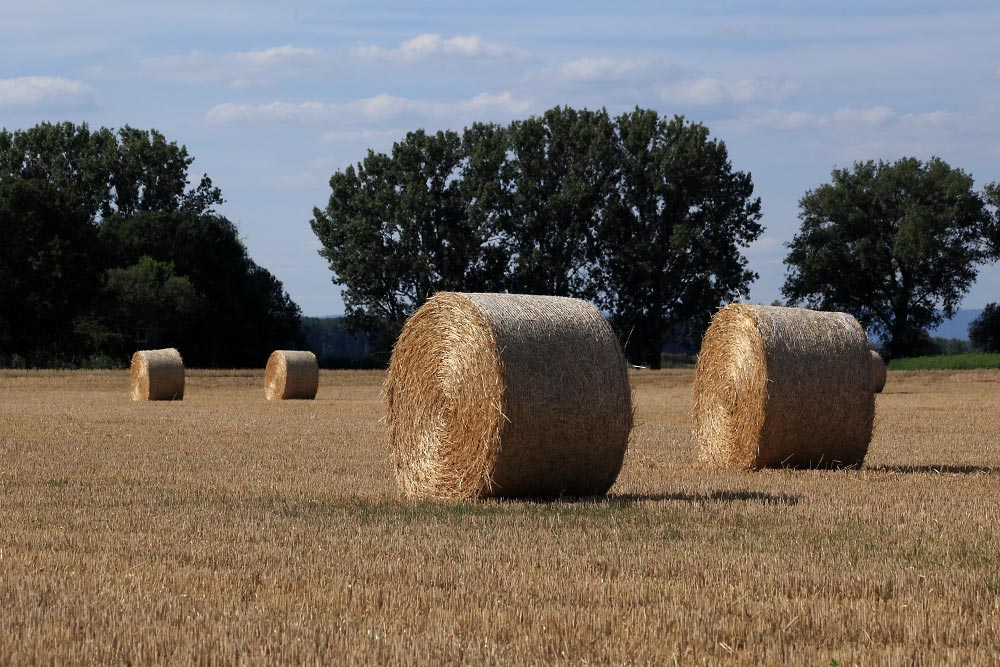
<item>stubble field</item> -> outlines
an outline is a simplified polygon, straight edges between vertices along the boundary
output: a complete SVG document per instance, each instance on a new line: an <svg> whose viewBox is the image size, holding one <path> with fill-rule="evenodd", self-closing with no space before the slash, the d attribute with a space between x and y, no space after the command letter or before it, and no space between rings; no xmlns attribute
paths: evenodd
<svg viewBox="0 0 1000 667"><path fill-rule="evenodd" d="M624 468L608 499L573 502L414 503L399 498L387 461L380 395L381 372L323 372L317 401L265 402L260 371L189 372L184 402L136 403L129 401L127 372L0 372L0 665L133 664L496 664L802 664L996 664L1000 648L1000 371L893 372L878 402L875 439L861 470L729 472L704 468L693 456L690 435L691 371L633 373L638 419Z"/></svg>

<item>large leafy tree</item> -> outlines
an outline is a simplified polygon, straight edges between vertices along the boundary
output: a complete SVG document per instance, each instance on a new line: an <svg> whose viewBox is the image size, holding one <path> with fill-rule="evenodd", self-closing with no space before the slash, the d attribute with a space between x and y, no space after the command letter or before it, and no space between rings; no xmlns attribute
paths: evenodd
<svg viewBox="0 0 1000 667"><path fill-rule="evenodd" d="M492 290L585 297L612 314L632 358L659 367L661 346L670 336L696 340L718 305L746 288L753 277L740 250L760 235L760 212L749 175L731 169L724 143L710 139L706 127L676 118L669 121L642 109L612 120L606 112L555 107L542 115L506 125L474 124L461 134L413 132L394 146L390 156L371 152L362 162L332 175L330 200L324 210L315 209L312 224L338 284L343 285L349 320L355 328L377 333L385 350L408 315L437 289Z"/></svg>
<svg viewBox="0 0 1000 667"><path fill-rule="evenodd" d="M24 131L0 131L0 255L0 341L4 354L18 354L34 365L69 363L82 354L112 354L124 360L136 345L178 345L191 364L211 366L259 364L270 350L299 343L299 311L275 277L250 259L234 225L213 210L224 200L206 175L189 187L189 170L193 160L185 149L154 130L90 128L86 125L44 123Z"/></svg>
<svg viewBox="0 0 1000 667"><path fill-rule="evenodd" d="M63 123L43 123L22 131L0 130L0 178L21 178L45 182L55 187L78 208L87 211L95 220L117 214L127 216L142 211L166 211L187 210L203 213L224 202L220 192L204 174L196 187L188 188L189 169L194 160L185 147L169 141L157 130L140 130L126 126L115 132L107 127L93 131L85 124Z"/></svg>
<svg viewBox="0 0 1000 667"><path fill-rule="evenodd" d="M600 302L625 338L627 356L659 369L660 351L667 338L696 343L719 305L746 291L757 275L749 270L741 250L762 234L760 199L754 198L751 174L733 170L724 142L710 138L707 127L678 118L664 119L654 111L637 109L618 118L618 178L599 226L601 257L594 274L601 291Z"/></svg>
<svg viewBox="0 0 1000 667"><path fill-rule="evenodd" d="M793 303L803 302L812 307L849 312L885 342L886 351L892 358L923 353L927 343L927 329L952 316L977 275L977 266L990 258L989 236L992 221L982 196L973 189L973 177L935 157L925 162L909 157L893 162L859 162L849 169L834 169L832 181L806 193L800 202L801 228L789 245L788 272L782 293Z"/></svg>
<svg viewBox="0 0 1000 667"><path fill-rule="evenodd" d="M86 313L100 284L99 269L96 263L97 231L86 211L79 207L74 199L46 181L0 178L0 356L18 354L31 360L55 361L65 356L64 350L72 344L74 321Z"/></svg>
<svg viewBox="0 0 1000 667"><path fill-rule="evenodd" d="M464 156L461 137L453 132L426 133L418 130L393 146L391 155L371 153L360 163L330 177L332 193L325 209L315 208L311 225L324 247L321 253L329 262L338 282L344 285L343 295L349 322L373 336L377 348L386 351L408 315L437 290L490 289L489 274L484 269L481 250L489 232L470 223L462 193L461 172Z"/></svg>
<svg viewBox="0 0 1000 667"><path fill-rule="evenodd" d="M112 321L122 322L123 305L131 303L136 307L123 310L145 339L154 334L161 343L182 346L186 361L197 366L242 366L260 364L273 349L298 345L300 312L275 277L250 259L234 225L218 214L199 214L189 211L157 211L140 213L127 217L115 215L105 220L99 231L104 247L113 249L117 264L124 268L108 272L108 285L121 295L112 301L117 305ZM184 316L180 317L158 310L163 315L147 324L140 318L151 311L140 307L143 297L156 291L168 298ZM155 289L145 289L138 299L120 290L122 271ZM150 260L154 261L158 272L153 272Z"/></svg>
<svg viewBox="0 0 1000 667"><path fill-rule="evenodd" d="M512 266L505 286L512 292L584 297L593 296L592 272L597 255L596 236L602 213L614 184L615 172L618 167L614 125L606 112L556 107L539 116L512 123L509 129L507 150L510 184L498 221L498 230Z"/></svg>
<svg viewBox="0 0 1000 667"><path fill-rule="evenodd" d="M990 302L970 325L968 331L970 342L975 349L990 352L1000 352L1000 305Z"/></svg>

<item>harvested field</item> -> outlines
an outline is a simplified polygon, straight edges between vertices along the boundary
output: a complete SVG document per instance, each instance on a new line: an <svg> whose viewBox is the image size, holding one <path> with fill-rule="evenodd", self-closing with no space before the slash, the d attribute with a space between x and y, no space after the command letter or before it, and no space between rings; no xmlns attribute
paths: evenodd
<svg viewBox="0 0 1000 667"><path fill-rule="evenodd" d="M633 375L637 424L622 473L607 500L572 502L415 502L400 499L389 464L380 397L381 372L323 372L315 402L267 402L257 372L189 371L183 402L131 402L127 372L0 372L0 664L478 664L994 664L1000 638L1000 371L895 372L878 398L874 439L861 470L717 470L697 462L690 433L692 371L641 372Z"/></svg>

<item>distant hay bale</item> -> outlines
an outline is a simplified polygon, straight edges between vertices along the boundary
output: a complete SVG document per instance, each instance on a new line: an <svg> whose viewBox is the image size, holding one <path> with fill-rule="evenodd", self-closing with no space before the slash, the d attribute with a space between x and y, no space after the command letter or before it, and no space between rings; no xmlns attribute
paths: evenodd
<svg viewBox="0 0 1000 667"><path fill-rule="evenodd" d="M583 496L607 493L621 469L632 424L631 396L625 360L614 332L596 309L584 301L563 297L439 292L418 309L407 322L394 348L384 388L391 458L401 490L410 497L462 498Z"/></svg>
<svg viewBox="0 0 1000 667"><path fill-rule="evenodd" d="M694 385L694 439L701 459L722 467L757 469L767 467L835 467L861 464L866 454L872 435L874 407L867 336L852 315L793 308L732 304L718 311L704 337L697 364Z"/></svg>
<svg viewBox="0 0 1000 667"><path fill-rule="evenodd" d="M173 348L154 350L143 350L135 352L132 357L130 375L131 397L133 401L152 400L182 400L184 395L185 373L183 361L179 351Z"/></svg>
<svg viewBox="0 0 1000 667"><path fill-rule="evenodd" d="M304 399L314 399L318 390L319 370L315 354L309 351L276 350L269 356L265 371L265 393L267 400Z"/></svg>
<svg viewBox="0 0 1000 667"><path fill-rule="evenodd" d="M880 393L883 391L887 377L887 369L884 361L878 352L870 350L871 373L873 389L874 393Z"/></svg>

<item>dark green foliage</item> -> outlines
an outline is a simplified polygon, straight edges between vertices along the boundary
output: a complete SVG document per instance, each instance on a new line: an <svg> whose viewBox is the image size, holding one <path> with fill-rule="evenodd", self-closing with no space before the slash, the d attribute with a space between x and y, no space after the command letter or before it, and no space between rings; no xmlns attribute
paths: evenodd
<svg viewBox="0 0 1000 667"><path fill-rule="evenodd" d="M988 234L993 221L982 197L974 191L972 177L936 158L924 163L911 157L893 163L857 162L852 169L833 170L833 181L807 193L800 202L801 229L790 244L786 264L790 268L782 291L791 303L803 302L814 308L847 311L884 341L888 357L911 356L928 352L930 345L926 330L951 317L977 275L977 265L989 259Z"/></svg>
<svg viewBox="0 0 1000 667"><path fill-rule="evenodd" d="M387 359L373 355L373 350L364 336L351 331L343 317L302 317L302 329L307 348L315 353L320 367L325 368L370 368L385 365Z"/></svg>
<svg viewBox="0 0 1000 667"><path fill-rule="evenodd" d="M542 115L502 126L478 123L458 134L412 132L387 155L370 152L362 162L333 175L327 208L314 210L312 224L338 284L342 285L349 325L368 334L379 352L387 354L405 318L436 290L499 291L584 297L611 314L632 359L658 367L663 340L673 337L696 341L718 305L746 289L753 277L740 250L761 234L759 200L753 199L750 175L731 170L724 143L709 139L707 129L679 118L663 119L654 111L639 110L612 120L606 112L555 107Z"/></svg>
<svg viewBox="0 0 1000 667"><path fill-rule="evenodd" d="M965 340L953 338L930 337L930 355L956 355L968 353L972 351L969 342Z"/></svg>
<svg viewBox="0 0 1000 667"><path fill-rule="evenodd" d="M628 335L629 356L658 369L662 342L669 338L697 345L718 306L746 292L757 275L747 269L747 261L740 251L762 234L760 199L754 198L750 174L732 170L724 143L709 139L708 128L676 117L667 121L652 111L638 109L617 119L620 142L620 182L611 197L605 218L598 229L602 254L597 273L602 291L601 306L610 313L618 329Z"/></svg>
<svg viewBox="0 0 1000 667"><path fill-rule="evenodd" d="M177 274L189 282L201 306L196 317L185 317L173 327L163 326L156 337L161 345L179 346L190 366L261 366L273 349L297 347L302 340L299 334L299 310L272 275L249 258L233 224L222 216L180 210L172 212L145 212L126 217L114 215L102 224L100 234L105 246L114 249L117 262L128 265L149 257L169 264ZM140 340L149 338L140 334Z"/></svg>
<svg viewBox="0 0 1000 667"><path fill-rule="evenodd" d="M969 331L970 344L977 350L985 352L1000 352L1000 306L996 303L989 303L984 309L980 315L970 324Z"/></svg>
<svg viewBox="0 0 1000 667"><path fill-rule="evenodd" d="M360 164L333 175L329 182L333 192L325 210L315 209L311 227L323 243L322 254L345 287L343 295L348 318L357 329L368 332L378 349L389 349L407 316L436 290L489 289L478 254L486 239L465 215L459 173L462 158L461 139L453 132L440 132L432 136L420 131L409 133L404 141L394 145L391 157L371 152Z"/></svg>
<svg viewBox="0 0 1000 667"><path fill-rule="evenodd" d="M0 259L0 363L19 360L35 366L74 365L109 356L123 364L137 347L177 346L191 366L261 366L272 349L300 345L299 311L273 275L250 260L233 224L212 210L224 200L205 175L196 187L188 189L188 169L193 161L184 147L167 141L161 133L125 127L117 133L104 128L92 133L87 125L43 124L21 132L0 131Z"/></svg>
<svg viewBox="0 0 1000 667"><path fill-rule="evenodd" d="M195 324L205 311L205 302L186 276L176 276L173 263L158 261L144 255L136 263L126 267L108 269L105 275L105 281L98 308L105 325L102 329L96 321L87 322L87 333L94 349L113 350L120 356L129 355L134 345L149 348L160 348L169 344L186 350L193 339L191 333Z"/></svg>
<svg viewBox="0 0 1000 667"><path fill-rule="evenodd" d="M97 232L86 211L78 206L76 201L46 181L0 178L0 319L0 352L6 356L17 354L30 363L36 358L54 359L63 356L65 350L75 344L74 320L86 314L99 285L99 267L96 262Z"/></svg>

